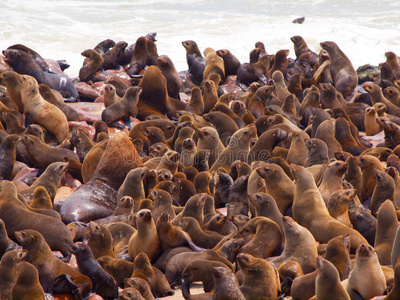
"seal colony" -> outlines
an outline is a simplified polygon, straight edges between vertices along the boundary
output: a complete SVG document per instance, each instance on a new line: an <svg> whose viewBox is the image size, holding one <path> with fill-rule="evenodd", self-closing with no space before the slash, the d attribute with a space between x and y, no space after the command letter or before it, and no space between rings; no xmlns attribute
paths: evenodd
<svg viewBox="0 0 400 300"><path fill-rule="evenodd" d="M183 41L189 71L178 72L170 58L157 52L156 33L150 33L131 43L108 39L82 52L82 67L77 78L68 78L63 71L69 64L43 58L34 50L19 44L4 49L0 61L0 175L0 299L45 299L45 295L59 299L61 294L71 299L152 299L171 296L179 286L185 299L366 299L399 299L400 199L400 69L398 56L392 52L385 53L386 60L376 68L370 66L358 71L334 41L321 41L319 53L313 52L301 36L292 37L294 57L288 49L281 49L274 54L267 53L268 45L260 41L249 47L249 62L241 62L234 56L234 49L200 49L194 40ZM192 282L202 282L205 293L193 296L190 290ZM60 185L69 192L65 198L60 197Z"/></svg>

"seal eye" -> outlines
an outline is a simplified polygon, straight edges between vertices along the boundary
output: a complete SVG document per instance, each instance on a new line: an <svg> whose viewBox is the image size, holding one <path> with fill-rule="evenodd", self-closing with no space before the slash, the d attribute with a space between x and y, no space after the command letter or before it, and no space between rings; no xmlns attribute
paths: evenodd
<svg viewBox="0 0 400 300"><path fill-rule="evenodd" d="M143 211L141 214L140 212L140 217L143 217L144 215Z"/></svg>

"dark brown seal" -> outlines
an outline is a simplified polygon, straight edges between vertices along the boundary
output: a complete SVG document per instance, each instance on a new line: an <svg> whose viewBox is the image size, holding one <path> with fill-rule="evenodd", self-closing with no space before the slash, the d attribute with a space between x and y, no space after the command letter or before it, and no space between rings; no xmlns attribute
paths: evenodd
<svg viewBox="0 0 400 300"><path fill-rule="evenodd" d="M77 221L88 221L101 218L110 215L114 212L117 202L116 200L117 192L127 174L131 169L141 165L141 159L138 154L132 143L126 134L122 132L119 132L114 134L108 142L107 146L93 175L90 180L83 185L78 189L64 201L61 207L60 212L65 223Z"/></svg>

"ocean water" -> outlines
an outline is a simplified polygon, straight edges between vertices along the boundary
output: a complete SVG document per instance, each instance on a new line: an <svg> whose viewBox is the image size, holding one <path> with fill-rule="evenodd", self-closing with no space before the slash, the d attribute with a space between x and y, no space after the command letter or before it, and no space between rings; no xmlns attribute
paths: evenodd
<svg viewBox="0 0 400 300"><path fill-rule="evenodd" d="M169 55L178 71L187 70L185 51L181 42L188 39L196 41L202 52L207 46L216 49L228 49L243 62L248 62L249 53L257 41L263 41L269 54L282 49L290 49L290 58L295 56L290 36L301 35L316 53L320 50L319 42L334 40L347 55L356 67L368 63L376 65L385 60L384 53L391 50L400 55L400 0L273 0L269 1L239 0L224 1L218 0L195 1L181 0L114 1L108 0L16 0L10 1L0 0L2 15L0 19L0 51L16 43L21 43L35 50L43 57L57 60L64 59L72 66L65 71L69 76L76 77L83 62L82 51L93 47L102 40L109 38L117 42L122 40L133 44L138 37L150 32L157 32L157 43L158 53ZM304 24L293 24L292 20L299 17L305 17Z"/></svg>

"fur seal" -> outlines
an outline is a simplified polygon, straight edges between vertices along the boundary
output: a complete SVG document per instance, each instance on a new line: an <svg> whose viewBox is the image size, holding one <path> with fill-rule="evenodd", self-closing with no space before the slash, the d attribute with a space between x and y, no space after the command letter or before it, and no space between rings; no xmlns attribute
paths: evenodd
<svg viewBox="0 0 400 300"><path fill-rule="evenodd" d="M277 270L268 262L260 258L253 257L251 254L240 253L237 257L238 264L244 275L243 283L240 287L241 292L242 292L246 299L276 299L280 288L279 278Z"/></svg>
<svg viewBox="0 0 400 300"><path fill-rule="evenodd" d="M17 144L21 138L18 134L13 134L5 137L1 140L0 151L0 157L2 157L0 164L0 180L11 180L11 177L14 165L16 161L16 150Z"/></svg>
<svg viewBox="0 0 400 300"><path fill-rule="evenodd" d="M281 214L284 215L291 206L293 202L296 186L290 178L283 170L279 165L273 164L266 164L261 167L256 169L256 171L260 177L264 179L266 184L267 193L271 195L275 200Z"/></svg>
<svg viewBox="0 0 400 300"><path fill-rule="evenodd" d="M67 294L72 288L72 293L77 294L78 297L87 296L92 287L92 282L89 278L69 266L54 256L50 248L41 234L34 230L23 230L21 231L16 231L15 236L18 241L28 252L25 260L35 266L40 274L39 279L45 293L53 294L53 290L55 286L55 279L62 274L68 278L69 284Z"/></svg>
<svg viewBox="0 0 400 300"><path fill-rule="evenodd" d="M51 164L57 162L63 162L65 157L69 157L79 161L79 157L72 150L63 148L54 148L43 142L35 136L27 134L22 136L22 141L25 146L28 156L33 166L42 170L44 170Z"/></svg>
<svg viewBox="0 0 400 300"><path fill-rule="evenodd" d="M42 126L56 137L58 143L62 143L67 138L69 131L68 121L64 113L57 107L44 100L41 94L40 96L38 83L35 78L28 75L20 76L21 86L21 100L24 104L25 121L26 125L35 122Z"/></svg>
<svg viewBox="0 0 400 300"><path fill-rule="evenodd" d="M252 138L256 136L256 127L253 125L249 125L237 131L232 135L228 145L221 154L220 154L210 170L211 172L216 170L221 167L225 169L229 173L230 166L234 161L238 160L246 162L250 148L250 142Z"/></svg>
<svg viewBox="0 0 400 300"><path fill-rule="evenodd" d="M167 85L168 95L173 98L180 99L179 93L183 85L179 75L171 59L166 55L162 55L157 58L157 64L167 81Z"/></svg>
<svg viewBox="0 0 400 300"><path fill-rule="evenodd" d="M194 79L197 83L201 83L203 80L203 74L205 69L206 61L204 57L202 55L195 41L189 40L185 41L183 41L182 44L186 51L186 57L188 66L189 70L188 68L189 73L193 75Z"/></svg>
<svg viewBox="0 0 400 300"><path fill-rule="evenodd" d="M220 56L223 60L224 64L225 76L227 77L230 75L237 75L238 68L239 68L241 64L237 57L232 54L229 50L225 49L221 49L216 51L217 55Z"/></svg>
<svg viewBox="0 0 400 300"><path fill-rule="evenodd" d="M119 62L123 55L126 48L128 44L127 43L123 41L119 41L109 50L102 54L103 59L103 63L101 67L105 70L110 69L118 69L120 65Z"/></svg>
<svg viewBox="0 0 400 300"><path fill-rule="evenodd" d="M15 104L20 112L23 113L24 111L24 105L21 99L21 85L19 77L20 76L17 72L13 71L8 71L3 73L2 74L2 79L4 80L7 91L11 99Z"/></svg>
<svg viewBox="0 0 400 300"><path fill-rule="evenodd" d="M199 252L204 249L200 248L193 243L189 235L179 228L172 225L170 216L167 212L163 212L157 220L156 227L161 246L162 250L165 251L169 249L178 247L187 246L194 251Z"/></svg>
<svg viewBox="0 0 400 300"><path fill-rule="evenodd" d="M285 239L285 244L283 253L279 257L275 258L267 259L278 268L282 263L289 261L295 261L299 263L302 269L305 274L312 272L316 269L316 260L318 253L314 237L312 235L306 228L300 225L289 217L285 216L281 219L283 219L283 227ZM295 250L302 248L301 252Z"/></svg>
<svg viewBox="0 0 400 300"><path fill-rule="evenodd" d="M194 114L198 115L202 115L204 111L204 103L201 89L198 87L193 87L191 91L191 96L188 104L186 108L187 111Z"/></svg>
<svg viewBox="0 0 400 300"><path fill-rule="evenodd" d="M137 111L137 104L139 100L139 97L142 91L141 87L130 87L126 92L124 96L117 102L107 107L103 110L101 118L105 123L109 125L119 120L129 120L130 116L135 116Z"/></svg>
<svg viewBox="0 0 400 300"><path fill-rule="evenodd" d="M350 202L355 198L356 194L356 189L348 189L344 190L340 189L332 193L329 198L327 202L327 207L330 215L347 226L349 227L353 227L349 217L348 208Z"/></svg>
<svg viewBox="0 0 400 300"><path fill-rule="evenodd" d="M324 201L316 185L312 175L305 167L292 165L293 172L296 184L296 190L292 208L294 220L306 228L312 233L316 240L322 243L326 243L331 239L339 235L350 234L351 247L353 252L361 244L367 242L361 234L338 221L330 216Z"/></svg>
<svg viewBox="0 0 400 300"><path fill-rule="evenodd" d="M12 289L12 299L19 299L23 300L25 299L40 300L44 300L45 296L44 291L39 281L39 274L37 269L31 264L24 261L19 263L18 268L18 276L14 285Z"/></svg>
<svg viewBox="0 0 400 300"><path fill-rule="evenodd" d="M37 60L40 56L35 52L33 50L21 45L18 49L14 48L11 46L6 50L2 51L5 57L5 61L13 68L13 70L21 74L29 75L35 78L40 84L44 83L63 94L67 101L75 101L79 96L77 91L71 79L61 72L62 75L52 72L47 71L49 67L43 68L46 64L40 57L42 66L38 62Z"/></svg>
<svg viewBox="0 0 400 300"><path fill-rule="evenodd" d="M114 256L113 249L113 243L112 236L108 229L104 226L91 221L88 226L88 231L87 238L84 240L90 248L94 257L96 259L102 256Z"/></svg>
<svg viewBox="0 0 400 300"><path fill-rule="evenodd" d="M149 170L146 168L137 167L129 172L126 176L123 183L118 190L117 197L117 202L124 196L128 196L132 197L137 207L141 199L145 199L145 194L144 190L143 179Z"/></svg>
<svg viewBox="0 0 400 300"><path fill-rule="evenodd" d="M68 163L62 162L56 162L49 165L42 174L29 188L20 191L17 193L21 195L28 201L32 200L35 196L36 190L39 187L43 187L47 192L50 197L52 203L55 197L63 175L68 167Z"/></svg>
<svg viewBox="0 0 400 300"><path fill-rule="evenodd" d="M377 218L377 223L374 247L376 254L381 265L392 265L391 255L398 226L397 216L394 207L393 202L388 199L380 206L378 211Z"/></svg>
<svg viewBox="0 0 400 300"><path fill-rule="evenodd" d="M217 54L215 50L209 47L204 50L205 62L205 68L203 74L203 80L208 79L212 73L220 74L221 80L225 80L225 75L224 60L218 55Z"/></svg>
<svg viewBox="0 0 400 300"><path fill-rule="evenodd" d="M213 299L231 299L244 300L246 299L243 294L239 287L238 281L232 271L224 267L212 267L212 275L214 280L214 284Z"/></svg>
<svg viewBox="0 0 400 300"><path fill-rule="evenodd" d="M79 80L85 82L92 78L93 75L99 70L102 65L104 61L104 60L100 53L99 53L95 50L91 49L87 49L80 54L85 57L85 61L86 61L79 71Z"/></svg>
<svg viewBox="0 0 400 300"><path fill-rule="evenodd" d="M352 64L348 58L341 50L335 42L327 41L320 43L321 47L328 52L329 56L330 64L330 71L333 81L335 87L345 98L351 95L356 87L358 81L358 77Z"/></svg>
<svg viewBox="0 0 400 300"><path fill-rule="evenodd" d="M19 250L15 249L10 251L3 255L1 255L0 268L0 297L3 299L11 299L11 294L14 283L15 284L18 274L18 267L19 263L23 260L26 255L26 250Z"/></svg>
<svg viewBox="0 0 400 300"><path fill-rule="evenodd" d="M51 89L48 85L44 84L40 84L39 87L39 91L41 95L45 100L54 105L58 107L66 116L68 121L79 121L79 115L77 111L71 106L68 105L64 103L64 99L62 95L57 91L53 89Z"/></svg>
<svg viewBox="0 0 400 300"><path fill-rule="evenodd" d="M70 251L76 256L78 268L79 272L87 276L92 280L93 286L93 291L97 294L106 299L114 299L118 294L118 287L117 283L113 277L103 269L99 263L94 256L88 245L79 242L74 244L70 246Z"/></svg>
<svg viewBox="0 0 400 300"><path fill-rule="evenodd" d="M119 132L114 134L108 142L104 152L94 173L90 180L83 185L67 198L63 203L60 210L63 220L66 223L77 221L88 221L98 219L110 215L114 212L117 203L116 201L117 191L130 170L141 165L141 159L138 154L132 143L126 134L122 132Z"/></svg>
<svg viewBox="0 0 400 300"><path fill-rule="evenodd" d="M245 223L239 233L244 240L244 245L239 252L243 253L247 253L252 255L252 256L264 258L274 256L280 253L282 248L283 235L278 225L273 221L266 217L261 216L252 219ZM271 240L271 243L266 244L259 242L266 239Z"/></svg>
<svg viewBox="0 0 400 300"><path fill-rule="evenodd" d="M344 288L340 281L339 275L334 265L330 261L318 256L317 261L317 266L318 270L315 283L316 299L338 299L349 300L351 299L347 292Z"/></svg>
<svg viewBox="0 0 400 300"><path fill-rule="evenodd" d="M2 181L1 185L0 202L0 217L6 225L7 232L10 237L14 237L14 231L21 230L27 228L35 229L43 235L50 247L54 250L59 250L63 255L65 260L69 262L70 254L68 247L73 242L68 228L60 221L50 216L33 212L28 209L17 197L17 191L15 185L8 181Z"/></svg>
<svg viewBox="0 0 400 300"><path fill-rule="evenodd" d="M136 222L137 230L131 237L129 241L128 248L129 256L133 261L137 255L142 252L146 253L150 260L155 260L161 253L161 248L159 238L157 232L156 226L150 210L146 209L142 209L135 214L135 218Z"/></svg>
<svg viewBox="0 0 400 300"><path fill-rule="evenodd" d="M142 36L136 40L136 42L134 48L128 67L125 68L125 72L129 75L131 76L139 74L142 69L146 66L148 57L149 57L149 52L147 48L147 41L146 37Z"/></svg>
<svg viewBox="0 0 400 300"><path fill-rule="evenodd" d="M361 297L363 299L370 299L376 296L382 295L386 288L386 280L373 247L367 244L362 244L357 248L355 263L354 267L349 276L346 289L352 299L357 299Z"/></svg>

